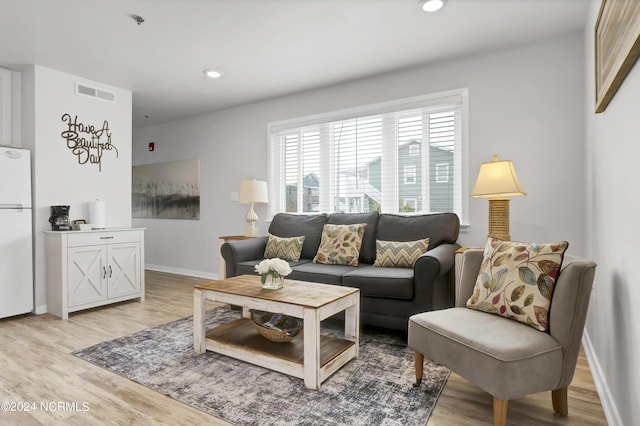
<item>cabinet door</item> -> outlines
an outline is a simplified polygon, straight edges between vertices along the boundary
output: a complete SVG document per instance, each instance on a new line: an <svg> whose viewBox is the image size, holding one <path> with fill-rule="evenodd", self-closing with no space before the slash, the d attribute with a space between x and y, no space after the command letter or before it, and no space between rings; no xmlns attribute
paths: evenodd
<svg viewBox="0 0 640 426"><path fill-rule="evenodd" d="M112 244L108 246L108 297L113 298L141 293L141 254L140 243L135 243L128 243Z"/></svg>
<svg viewBox="0 0 640 426"><path fill-rule="evenodd" d="M11 72L8 70L0 69L0 145L10 145L14 142L11 139L11 103L12 99L11 86Z"/></svg>
<svg viewBox="0 0 640 426"><path fill-rule="evenodd" d="M73 247L68 249L68 306L72 307L96 302L106 300L107 296L107 266L106 261L107 257L106 246L88 246L84 247Z"/></svg>

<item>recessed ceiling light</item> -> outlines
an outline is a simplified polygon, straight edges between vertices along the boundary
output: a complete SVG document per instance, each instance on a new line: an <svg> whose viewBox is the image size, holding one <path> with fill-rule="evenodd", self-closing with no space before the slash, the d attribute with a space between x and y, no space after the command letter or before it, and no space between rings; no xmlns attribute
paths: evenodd
<svg viewBox="0 0 640 426"><path fill-rule="evenodd" d="M447 0L421 0L419 4L422 9L426 12L434 12L439 10L444 7L445 4Z"/></svg>
<svg viewBox="0 0 640 426"><path fill-rule="evenodd" d="M216 79L222 77L223 73L219 71L211 69L207 69L202 72L209 78Z"/></svg>

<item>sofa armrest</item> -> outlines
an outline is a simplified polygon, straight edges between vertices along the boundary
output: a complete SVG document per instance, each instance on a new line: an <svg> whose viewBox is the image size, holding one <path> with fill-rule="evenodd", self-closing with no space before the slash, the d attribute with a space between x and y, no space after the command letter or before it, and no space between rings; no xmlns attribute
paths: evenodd
<svg viewBox="0 0 640 426"><path fill-rule="evenodd" d="M258 237L244 240L234 240L224 243L221 247L221 253L226 265L226 273L227 277L232 277L236 275L236 265L241 262L252 260L263 259L265 248L269 237Z"/></svg>
<svg viewBox="0 0 640 426"><path fill-rule="evenodd" d="M434 279L449 272L453 267L455 263L455 252L460 248L460 244L452 244L444 243L426 252L418 258L414 266L414 277L418 282L418 277L428 277Z"/></svg>
<svg viewBox="0 0 640 426"><path fill-rule="evenodd" d="M453 292L448 288L442 288L434 289L434 286L451 286L449 277L452 274L455 262L455 252L461 246L458 244L444 243L430 250L419 257L414 266L415 304L416 313L434 309L434 294L438 295L435 304L438 305L444 302L442 298L447 299L446 305L452 305Z"/></svg>

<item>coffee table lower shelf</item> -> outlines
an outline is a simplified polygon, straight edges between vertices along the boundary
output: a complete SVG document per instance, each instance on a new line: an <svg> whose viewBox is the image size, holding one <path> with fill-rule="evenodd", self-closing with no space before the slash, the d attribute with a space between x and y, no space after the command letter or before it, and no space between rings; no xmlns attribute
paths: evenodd
<svg viewBox="0 0 640 426"><path fill-rule="evenodd" d="M248 318L242 318L206 331L206 349L295 377L304 378L304 343L303 330L293 341L284 343L271 342L256 331ZM326 335L320 335L320 382L323 381L348 361L356 356L356 348L354 342Z"/></svg>

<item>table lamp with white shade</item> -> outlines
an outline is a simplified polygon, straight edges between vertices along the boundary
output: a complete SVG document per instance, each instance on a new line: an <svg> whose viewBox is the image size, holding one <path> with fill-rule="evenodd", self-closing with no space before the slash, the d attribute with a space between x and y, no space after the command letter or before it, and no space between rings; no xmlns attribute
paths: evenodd
<svg viewBox="0 0 640 426"><path fill-rule="evenodd" d="M256 227L256 223L258 220L258 216L254 210L254 203L268 203L268 195L267 182L253 179L255 180L245 180L241 181L240 188L238 195L238 201L241 203L246 203L250 204L250 208L246 215L247 226L245 232L245 236L253 237L258 236L258 231Z"/></svg>
<svg viewBox="0 0 640 426"><path fill-rule="evenodd" d="M482 163L479 171L477 180L470 194L471 197L478 198L489 198L489 237L493 237L508 241L510 240L509 221L509 197L526 195L520 183L514 168L513 163L509 160L498 160L498 156L494 155L492 162Z"/></svg>

